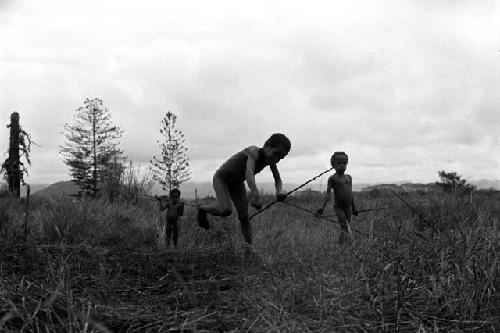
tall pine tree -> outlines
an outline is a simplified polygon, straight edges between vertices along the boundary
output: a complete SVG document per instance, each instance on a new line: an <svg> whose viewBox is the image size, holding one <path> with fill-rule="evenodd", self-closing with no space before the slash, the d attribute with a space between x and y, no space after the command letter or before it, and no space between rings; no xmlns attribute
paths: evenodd
<svg viewBox="0 0 500 333"><path fill-rule="evenodd" d="M188 181L191 177L191 172L189 168L189 160L186 155L187 149L184 145L185 141L183 132L175 128L177 117L173 112L167 112L162 120L162 126L160 130L163 139L157 141L161 152L161 157L152 156L151 165L151 169L153 174L153 178L161 184L164 190L170 191L173 188L178 188L181 183Z"/></svg>
<svg viewBox="0 0 500 333"><path fill-rule="evenodd" d="M79 107L74 114L72 125L66 123L64 127L66 140L64 146L61 146L60 151L64 157L64 163L69 166L72 179L80 188L79 194L95 197L103 185L112 181L110 177L121 177L121 172L108 172L111 170L123 170L121 162L125 159L122 156L123 152L118 147L119 143L118 140L121 136L123 132L120 128L112 125L110 118L110 112L104 105L102 99L95 98L93 99L85 99L83 107Z"/></svg>

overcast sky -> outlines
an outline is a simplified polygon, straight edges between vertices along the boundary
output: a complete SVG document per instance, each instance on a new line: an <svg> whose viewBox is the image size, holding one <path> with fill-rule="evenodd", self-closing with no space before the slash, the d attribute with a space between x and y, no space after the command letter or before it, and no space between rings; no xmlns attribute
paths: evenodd
<svg viewBox="0 0 500 333"><path fill-rule="evenodd" d="M500 179L500 58L499 7L495 1L231 1L48 1L0 0L0 149L7 151L9 114L14 110L20 112L21 124L39 145L32 148L32 164L27 182L48 183L69 179L68 171L57 151L64 140L63 128L86 98L101 97L111 113L112 121L125 131L120 144L128 158L137 163L149 161L158 151L160 120L168 110L178 114L177 126L186 136L194 182L210 181L215 170L228 156L249 145L261 145L274 132L283 132L293 141L290 155L278 164L284 182L302 183L328 168L330 155L335 151L346 151L350 158L348 170L355 182L370 183L399 181L436 182L438 170L456 171L468 179ZM270 173L266 169L257 181L270 181Z"/></svg>

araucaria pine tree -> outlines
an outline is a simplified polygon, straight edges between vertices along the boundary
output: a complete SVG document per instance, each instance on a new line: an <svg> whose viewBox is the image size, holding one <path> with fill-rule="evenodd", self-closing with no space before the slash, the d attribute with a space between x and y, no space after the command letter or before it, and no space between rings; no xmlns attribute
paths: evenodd
<svg viewBox="0 0 500 333"><path fill-rule="evenodd" d="M160 130L163 139L157 141L161 152L161 157L153 156L151 168L153 174L153 178L163 186L163 189L169 191L173 188L178 188L181 183L188 181L191 177L191 172L189 168L189 160L186 155L187 149L184 145L185 141L183 132L175 128L177 117L173 112L167 112L162 120L162 126Z"/></svg>
<svg viewBox="0 0 500 333"><path fill-rule="evenodd" d="M102 99L95 98L93 99L85 99L83 107L79 107L75 112L72 125L66 123L64 127L66 139L65 145L60 148L60 151L64 157L64 163L69 166L72 179L79 187L79 194L95 197L98 193L103 184L109 183L109 177L120 177L122 172L109 172L109 170L116 170L117 165L121 165L123 159L118 140L121 136L123 132L120 128L111 124L109 111L103 104Z"/></svg>
<svg viewBox="0 0 500 333"><path fill-rule="evenodd" d="M29 134L23 130L20 124L20 120L19 113L13 112L11 115L11 123L6 127L10 128L10 135L8 157L2 165L1 170L6 172L5 176L8 182L9 190L15 197L20 197L20 186L22 182L24 185L24 175L27 171L25 166L21 161L21 156L23 156L28 164L31 164L29 156L31 144L32 142Z"/></svg>

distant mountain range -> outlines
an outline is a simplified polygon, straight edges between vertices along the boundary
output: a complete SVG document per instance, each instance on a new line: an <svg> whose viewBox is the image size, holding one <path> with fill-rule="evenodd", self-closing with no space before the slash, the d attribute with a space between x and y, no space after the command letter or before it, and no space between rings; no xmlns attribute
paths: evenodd
<svg viewBox="0 0 500 333"><path fill-rule="evenodd" d="M30 193L33 194L50 186L50 184L30 184ZM26 186L21 186L21 195L22 197L26 196L27 188Z"/></svg>
<svg viewBox="0 0 500 333"><path fill-rule="evenodd" d="M500 190L500 180L487 180L483 179L481 180L476 181L472 181L470 182L478 187L476 188L483 189L491 189Z"/></svg>
<svg viewBox="0 0 500 333"><path fill-rule="evenodd" d="M198 197L214 196L215 194L212 182L192 183L181 184L181 191L183 196L187 198L195 198L195 191L197 191ZM262 193L267 193L274 194L275 190L274 183L266 183L261 182L257 183L258 190ZM326 185L316 184L308 184L300 190L326 191ZM301 185L299 184L283 184L283 191L289 191ZM354 191L359 191L363 189L368 184L354 184ZM164 193L160 185L153 188L153 193L156 194Z"/></svg>
<svg viewBox="0 0 500 333"><path fill-rule="evenodd" d="M30 184L31 194L34 194L38 196L48 196L52 197L63 196L67 196L78 193L78 187L71 181L61 181L53 184ZM26 190L25 187L21 194L22 196L26 196Z"/></svg>
<svg viewBox="0 0 500 333"><path fill-rule="evenodd" d="M38 196L64 196L74 194L78 192L77 186L70 181L61 181L53 184L30 184L31 190L31 194L36 194ZM198 183L189 182L181 185L182 198L195 198L195 192L201 198L215 195L211 181ZM484 180L471 181L472 184L476 185L478 189L490 189L500 190L500 180L491 181L482 179ZM428 187L435 183L425 184L415 184L403 181L393 183L409 189L417 189L420 187ZM259 190L263 193L274 193L274 183L258 183ZM300 190L326 191L326 184L308 184ZM353 191L360 191L374 187L382 186L385 184L353 184ZM152 190L152 194L165 194L160 185L155 185ZM299 186L301 184L284 184L283 191L289 191ZM26 187L22 187L22 196L25 196Z"/></svg>

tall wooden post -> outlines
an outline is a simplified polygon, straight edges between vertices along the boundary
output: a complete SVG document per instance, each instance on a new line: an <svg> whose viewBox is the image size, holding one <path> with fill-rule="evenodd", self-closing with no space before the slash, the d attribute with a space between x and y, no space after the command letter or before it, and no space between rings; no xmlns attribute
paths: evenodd
<svg viewBox="0 0 500 333"><path fill-rule="evenodd" d="M8 160L6 164L6 168L9 188L9 191L16 197L20 198L21 169L20 158L20 134L19 115L16 111L11 114L11 123L7 126L10 127L9 155Z"/></svg>

